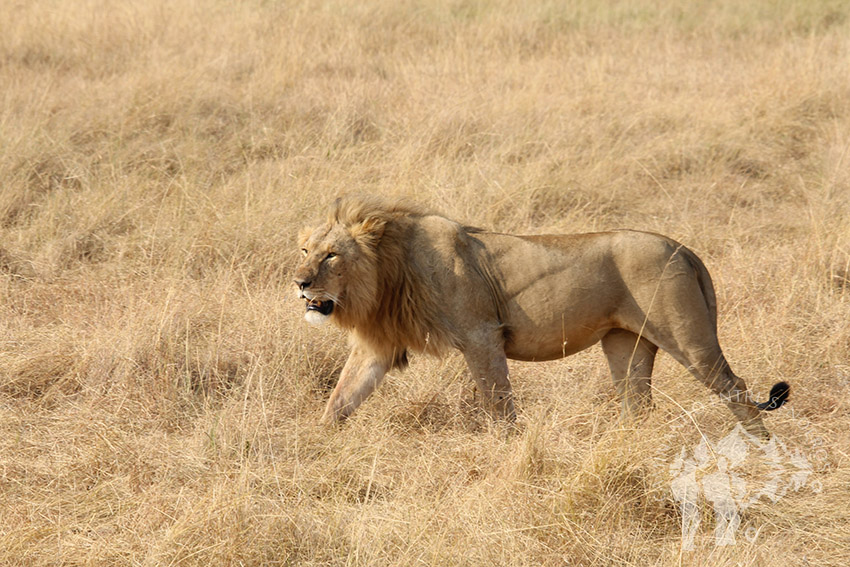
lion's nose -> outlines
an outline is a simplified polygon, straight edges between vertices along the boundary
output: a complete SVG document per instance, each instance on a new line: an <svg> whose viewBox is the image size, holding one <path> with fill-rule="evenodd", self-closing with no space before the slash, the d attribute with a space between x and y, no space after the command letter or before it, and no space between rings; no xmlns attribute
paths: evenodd
<svg viewBox="0 0 850 567"><path fill-rule="evenodd" d="M299 288L299 289L303 290L307 288L311 285L312 281L308 279L306 279L295 277L294 282Z"/></svg>

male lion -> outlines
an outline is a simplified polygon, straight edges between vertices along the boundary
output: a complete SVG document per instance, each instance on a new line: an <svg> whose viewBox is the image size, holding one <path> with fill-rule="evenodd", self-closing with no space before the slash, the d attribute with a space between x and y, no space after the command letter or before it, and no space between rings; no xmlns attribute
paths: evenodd
<svg viewBox="0 0 850 567"><path fill-rule="evenodd" d="M351 332L353 348L324 411L323 421L337 421L351 414L377 387L388 370L406 366L408 350L438 354L454 347L462 352L479 391L495 413L513 420L515 413L506 359L545 361L571 355L601 341L625 415L633 415L651 405L650 378L657 349L661 347L722 398L751 434L769 437L759 411L776 409L786 401L789 388L783 381L773 386L768 403L754 403L743 380L732 372L717 341L716 302L710 275L696 255L679 243L660 235L626 230L591 234L518 236L473 229L405 202L366 197L338 198L331 207L325 225L303 232L300 238L304 258L293 276L300 297L306 300L306 320L318 324L329 319Z"/></svg>

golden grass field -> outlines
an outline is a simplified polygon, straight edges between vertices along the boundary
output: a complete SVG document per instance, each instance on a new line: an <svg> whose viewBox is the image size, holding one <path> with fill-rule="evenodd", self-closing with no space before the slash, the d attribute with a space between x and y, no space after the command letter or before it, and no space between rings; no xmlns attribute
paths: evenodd
<svg viewBox="0 0 850 567"><path fill-rule="evenodd" d="M591 1L507 0L225 1L7 0L0 13L0 565L575 566L844 566L850 564L850 7L844 0ZM415 357L338 429L317 421L347 351L343 333L306 326L292 281L298 228L319 219L334 196L352 192L411 197L465 223L517 233L576 232L627 227L665 233L697 251L712 273L718 294L720 338L732 366L761 400L779 378L792 383L792 403L765 419L778 441L808 464L809 477L741 510L735 545L717 546L713 505L703 497L692 551L683 549L682 514L673 492L676 458L732 433L735 421L721 401L664 354L654 375L656 409L643 423L623 425L604 358L598 347L559 362L510 364L520 418L515 432L480 412L461 357ZM732 473L752 490L789 471L789 463L770 464L755 446Z"/></svg>

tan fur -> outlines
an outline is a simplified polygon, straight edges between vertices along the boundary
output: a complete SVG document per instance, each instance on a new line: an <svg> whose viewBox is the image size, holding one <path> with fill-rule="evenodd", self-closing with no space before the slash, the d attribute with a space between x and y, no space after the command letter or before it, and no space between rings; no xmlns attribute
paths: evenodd
<svg viewBox="0 0 850 567"><path fill-rule="evenodd" d="M440 354L453 347L463 352L472 376L494 413L510 418L515 416L506 358L540 362L567 356L601 341L626 415L636 414L651 404L650 376L657 348L664 349L725 400L738 419L754 434L767 436L760 414L741 379L733 374L716 340L716 299L709 274L697 256L678 243L658 235L632 231L571 235L515 236L469 228L410 203L360 197L338 199L330 209L326 223L300 235L305 258L294 274L301 297L325 306L330 298L335 301L329 319L351 331L354 346L322 418L332 422L347 416L375 389L389 368L405 366L408 350ZM326 318L314 311L310 318L321 321Z"/></svg>

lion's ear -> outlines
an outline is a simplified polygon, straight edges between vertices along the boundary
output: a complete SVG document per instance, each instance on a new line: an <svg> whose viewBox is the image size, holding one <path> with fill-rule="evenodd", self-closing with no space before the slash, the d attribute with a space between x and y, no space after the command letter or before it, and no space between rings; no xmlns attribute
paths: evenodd
<svg viewBox="0 0 850 567"><path fill-rule="evenodd" d="M387 220L376 217L369 217L351 227L350 231L353 238L357 241L370 246L376 246L383 235Z"/></svg>

